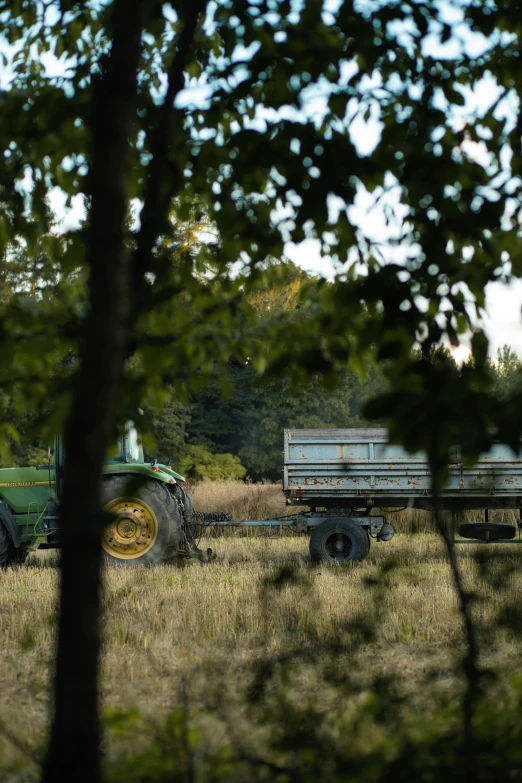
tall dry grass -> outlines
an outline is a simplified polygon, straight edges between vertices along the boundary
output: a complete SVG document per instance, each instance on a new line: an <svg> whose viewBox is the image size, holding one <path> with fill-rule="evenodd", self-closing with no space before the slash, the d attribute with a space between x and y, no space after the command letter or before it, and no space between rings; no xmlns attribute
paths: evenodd
<svg viewBox="0 0 522 783"><path fill-rule="evenodd" d="M291 513L293 509L287 506L280 484L270 483L254 483L231 480L224 480L216 481L205 480L188 486L187 489L196 510L215 513L231 513L233 520L255 520L282 516Z"/></svg>
<svg viewBox="0 0 522 783"><path fill-rule="evenodd" d="M186 487L192 499L196 511L219 513L230 513L233 520L260 520L279 517L307 509L307 507L287 506L280 483L267 483L259 484L230 480L215 481L205 480ZM435 517L431 512L418 509L407 508L398 510L386 509L374 509L373 514L384 514L397 532L406 534L419 533L436 533ZM489 521L516 523L519 513L514 510L490 510ZM455 526L464 521L483 521L484 511L477 510L456 513L452 521ZM230 534L247 536L251 534L251 530L234 528ZM452 525L451 513L445 512L441 515L446 524Z"/></svg>

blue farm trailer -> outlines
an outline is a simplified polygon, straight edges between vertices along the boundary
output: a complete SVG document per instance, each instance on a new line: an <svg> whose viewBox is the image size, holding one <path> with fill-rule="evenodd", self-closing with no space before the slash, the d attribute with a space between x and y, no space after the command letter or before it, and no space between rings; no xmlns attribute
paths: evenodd
<svg viewBox="0 0 522 783"><path fill-rule="evenodd" d="M386 430L381 428L360 429L286 429L284 435L283 489L289 505L307 506L311 510L298 513L293 521L301 531L311 530L310 551L313 560L337 563L364 559L369 551L371 538L381 541L389 541L395 532L384 516L371 513L373 508L399 508L404 506L432 510L434 500L426 454L410 454L402 447L388 442ZM520 509L522 505L522 458L506 446L496 443L488 453L480 455L478 462L472 467L463 464L459 448L455 447L450 459L448 480L440 495L439 508L449 510L484 509L485 521L480 523L466 523L460 526L460 536L485 541L506 541L515 537L516 529L513 525L488 522L488 510L502 508Z"/></svg>

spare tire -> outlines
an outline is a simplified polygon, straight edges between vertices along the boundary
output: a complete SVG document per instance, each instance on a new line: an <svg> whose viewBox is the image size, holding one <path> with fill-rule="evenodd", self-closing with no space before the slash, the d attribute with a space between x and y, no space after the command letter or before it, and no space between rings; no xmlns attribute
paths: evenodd
<svg viewBox="0 0 522 783"><path fill-rule="evenodd" d="M357 523L345 518L335 518L323 522L314 529L310 538L310 554L313 561L318 563L322 562L341 565L351 561L361 561L369 554L370 546L370 540L366 531Z"/></svg>
<svg viewBox="0 0 522 783"><path fill-rule="evenodd" d="M506 523L464 523L459 526L459 533L463 538L482 540L487 542L491 541L506 540L513 539L516 534L516 529L513 525Z"/></svg>

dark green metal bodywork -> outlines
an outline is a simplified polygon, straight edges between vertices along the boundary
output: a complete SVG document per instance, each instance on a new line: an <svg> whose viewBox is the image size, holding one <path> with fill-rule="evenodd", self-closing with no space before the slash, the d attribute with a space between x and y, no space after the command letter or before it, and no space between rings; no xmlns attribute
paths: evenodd
<svg viewBox="0 0 522 783"><path fill-rule="evenodd" d="M57 486L55 464L42 466L9 468L0 469L0 508L9 509L19 529L21 547L28 549L36 549L41 546L53 546L52 540L56 540L58 517L60 481ZM185 479L167 466L126 460L125 442L127 435L123 435L121 440L120 459L111 459L105 464L104 475L133 475L145 477L167 484L174 484ZM63 453L61 442L57 441L55 445L55 456ZM63 470L59 464L58 471Z"/></svg>

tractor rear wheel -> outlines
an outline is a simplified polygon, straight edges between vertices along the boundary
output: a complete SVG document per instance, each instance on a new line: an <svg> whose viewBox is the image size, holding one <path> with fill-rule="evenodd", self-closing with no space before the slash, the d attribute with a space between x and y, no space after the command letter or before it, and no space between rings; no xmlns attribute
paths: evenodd
<svg viewBox="0 0 522 783"><path fill-rule="evenodd" d="M117 475L104 480L103 495L104 512L113 514L115 518L105 528L102 535L102 545L106 560L114 564L130 566L164 564L176 561L182 537L182 520L177 504L163 483L152 480L148 481L130 497L127 493L128 476Z"/></svg>
<svg viewBox="0 0 522 783"><path fill-rule="evenodd" d="M370 546L370 540L368 534L359 524L343 517L322 522L313 531L310 538L310 554L313 561L317 563L323 562L332 564L343 565L350 561L361 561L369 554Z"/></svg>
<svg viewBox="0 0 522 783"><path fill-rule="evenodd" d="M185 491L179 484L169 485L169 492L175 497L176 501L181 503L183 507L183 511L182 514L184 522L184 531L187 539L190 543L194 543L196 536L196 526L194 523L194 508L191 499Z"/></svg>

